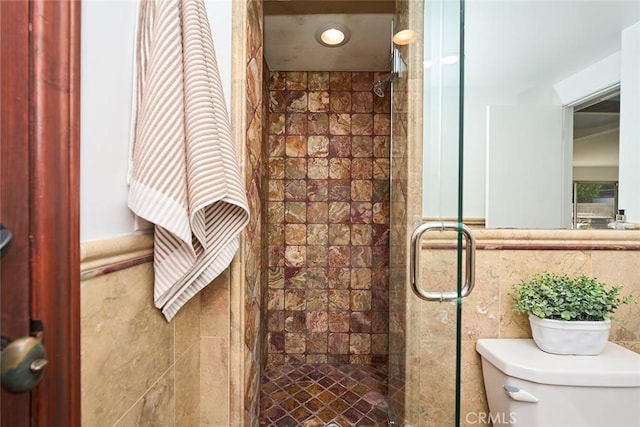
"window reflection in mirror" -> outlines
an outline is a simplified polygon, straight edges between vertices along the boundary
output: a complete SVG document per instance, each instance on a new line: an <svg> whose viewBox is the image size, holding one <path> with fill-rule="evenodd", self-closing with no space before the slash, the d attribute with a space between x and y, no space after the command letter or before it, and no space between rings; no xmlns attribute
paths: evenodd
<svg viewBox="0 0 640 427"><path fill-rule="evenodd" d="M577 229L607 229L609 224L614 221L618 206L617 192L619 175L619 144L620 98L619 89L611 93L600 96L574 107L573 128L573 206L572 228Z"/></svg>
<svg viewBox="0 0 640 427"><path fill-rule="evenodd" d="M610 222L614 221L617 210L617 182L595 182L591 181L581 182L575 181L573 191L574 204L573 229L607 229Z"/></svg>

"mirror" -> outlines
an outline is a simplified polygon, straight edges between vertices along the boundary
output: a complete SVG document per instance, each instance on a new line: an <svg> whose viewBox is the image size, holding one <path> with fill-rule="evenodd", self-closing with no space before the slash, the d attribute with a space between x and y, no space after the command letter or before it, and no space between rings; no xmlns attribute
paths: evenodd
<svg viewBox="0 0 640 427"><path fill-rule="evenodd" d="M488 228L578 228L574 202L574 183L617 182L616 207L625 208L629 222L640 222L640 0L545 1L467 0L464 30L464 73L460 73L460 26L457 16L446 1L427 1L425 11L424 73L423 216L429 219L455 218L458 214L458 137L463 134L463 215L465 222L477 223ZM607 121L606 114L585 114L584 109L618 96L619 129L615 133L618 144L596 146L598 121ZM577 145L574 164L574 138L580 145L590 131L591 152L600 154L589 158L589 167L585 167L583 150ZM462 102L464 106L462 120L457 109ZM609 171L606 179L596 172Z"/></svg>

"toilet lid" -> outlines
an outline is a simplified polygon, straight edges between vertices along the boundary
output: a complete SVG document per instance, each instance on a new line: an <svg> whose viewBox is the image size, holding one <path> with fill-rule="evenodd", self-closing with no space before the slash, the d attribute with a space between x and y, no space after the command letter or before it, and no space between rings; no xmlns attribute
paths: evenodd
<svg viewBox="0 0 640 427"><path fill-rule="evenodd" d="M525 380L542 384L574 386L623 387L640 387L640 355L613 343L608 343L604 351L599 356L587 356L557 355L546 353L539 349L531 339L479 339L476 345L476 349L479 354L498 369L507 375Z"/></svg>

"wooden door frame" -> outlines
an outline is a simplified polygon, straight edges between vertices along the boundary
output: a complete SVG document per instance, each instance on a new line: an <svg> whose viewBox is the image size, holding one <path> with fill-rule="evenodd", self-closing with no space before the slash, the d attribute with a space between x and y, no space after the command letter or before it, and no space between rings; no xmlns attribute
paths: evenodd
<svg viewBox="0 0 640 427"><path fill-rule="evenodd" d="M80 337L79 196L80 62L80 1L30 0L28 4L30 29L28 56L16 64L2 63L3 73L9 67L23 79L28 80L28 124L23 128L28 129L28 138L19 134L21 143L11 143L12 150L28 151L28 241L30 288L30 318L42 320L44 325L44 342L49 363L42 381L31 393L31 426L80 426ZM2 23L11 22L15 8L2 6ZM22 235L18 240L25 241Z"/></svg>
<svg viewBox="0 0 640 427"><path fill-rule="evenodd" d="M80 350L79 183L80 99L80 1L65 1L31 0L31 15L32 32L31 53L31 148L31 221L32 253L31 257L32 315L43 320L45 329L45 345L48 356L52 361L49 374L35 390L32 411L36 416L32 425L45 427L53 421L60 426L80 426Z"/></svg>
<svg viewBox="0 0 640 427"><path fill-rule="evenodd" d="M2 74L0 92L2 93L0 131L0 220L12 233L13 237L7 249L2 253L0 265L0 327L2 335L10 339L14 339L30 334L30 219L28 214L30 205L29 138L30 119L29 114L29 81L28 77L29 63L29 27L30 17L28 3L2 2L0 6L0 25L2 45L0 53L1 73ZM0 397L0 425L28 425L30 417L30 396L14 395L2 389Z"/></svg>

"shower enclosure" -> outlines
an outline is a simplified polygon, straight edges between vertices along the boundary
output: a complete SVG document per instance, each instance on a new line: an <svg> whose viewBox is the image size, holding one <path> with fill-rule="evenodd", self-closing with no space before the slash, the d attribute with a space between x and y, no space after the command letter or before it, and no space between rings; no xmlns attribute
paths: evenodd
<svg viewBox="0 0 640 427"><path fill-rule="evenodd" d="M473 283L473 239L461 221L461 199L452 206L443 202L428 219L421 235L412 233L424 222L422 209L423 167L441 181L429 192L461 194L460 143L461 68L460 3L447 1L431 2L397 1L393 26L413 29L420 35L408 44L394 46L392 72L281 71L264 69L262 83L264 128L262 155L250 156L252 177L265 177L250 188L261 189L262 235L247 242L247 253L262 253L261 301L254 289L256 264L247 265L249 289L246 310L251 326L244 338L252 352L245 360L245 409L251 414L259 413L259 424L281 426L335 422L339 425L459 425L460 415L460 377L466 348L461 348L459 317L463 295L470 291ZM428 69L425 57L443 58ZM257 61L250 59L248 69L255 69ZM424 34L425 28L441 39ZM261 305L260 315L250 315Z"/></svg>

